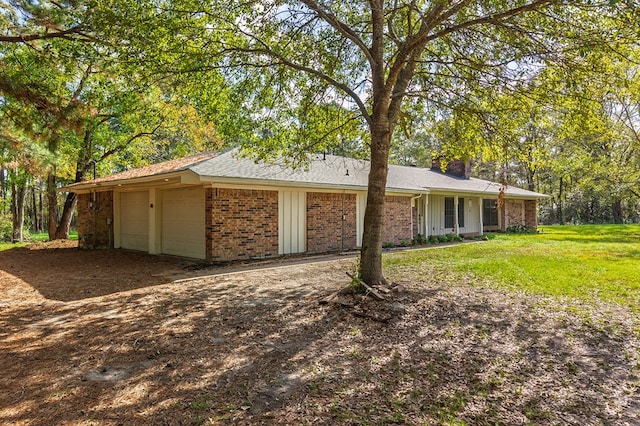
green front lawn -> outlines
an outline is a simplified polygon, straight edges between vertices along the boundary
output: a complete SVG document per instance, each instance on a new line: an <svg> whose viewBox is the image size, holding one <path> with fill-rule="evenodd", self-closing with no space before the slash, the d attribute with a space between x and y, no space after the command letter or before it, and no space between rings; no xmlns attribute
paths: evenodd
<svg viewBox="0 0 640 426"><path fill-rule="evenodd" d="M48 233L32 233L27 236L25 235L27 241L22 243L0 242L0 251L8 250L14 248L22 247L34 242L44 242L49 241ZM69 240L78 240L78 235L77 231L73 231L69 233Z"/></svg>
<svg viewBox="0 0 640 426"><path fill-rule="evenodd" d="M49 241L49 237L47 232L42 232L44 233L34 233L30 234L30 236L31 240L40 242ZM77 231L70 231L69 234L69 240L76 240L78 239L78 235Z"/></svg>
<svg viewBox="0 0 640 426"><path fill-rule="evenodd" d="M0 242L0 252L2 251L25 246L30 243L16 243L4 242Z"/></svg>
<svg viewBox="0 0 640 426"><path fill-rule="evenodd" d="M511 288L530 293L548 296L563 296L585 300L597 300L612 301L627 306L635 311L640 311L640 225L582 225L578 226L541 226L539 234L499 234L492 240L475 244L466 244L435 250L416 250L386 256L384 262L388 275L393 278L420 279L421 271L437 270L441 278L446 273L453 273L448 279L461 279L465 276L470 277L473 282Z"/></svg>

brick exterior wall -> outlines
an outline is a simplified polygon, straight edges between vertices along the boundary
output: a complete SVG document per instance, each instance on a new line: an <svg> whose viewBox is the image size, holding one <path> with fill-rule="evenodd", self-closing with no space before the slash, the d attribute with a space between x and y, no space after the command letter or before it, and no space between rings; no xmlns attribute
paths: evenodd
<svg viewBox="0 0 640 426"><path fill-rule="evenodd" d="M78 214L78 247L84 249L108 249L113 248L113 191L106 191L89 194L78 194L77 212Z"/></svg>
<svg viewBox="0 0 640 426"><path fill-rule="evenodd" d="M411 218L412 210L410 197L394 196L387 196L385 200L385 211L383 237L383 242L390 242L394 244L399 244L403 241L410 241L412 237L411 222Z"/></svg>
<svg viewBox="0 0 640 426"><path fill-rule="evenodd" d="M307 252L319 252L351 250L356 248L357 238L356 195L340 193L325 193L307 192Z"/></svg>
<svg viewBox="0 0 640 426"><path fill-rule="evenodd" d="M412 234L413 236L418 235L419 231L418 214L417 207L413 205L412 210Z"/></svg>
<svg viewBox="0 0 640 426"><path fill-rule="evenodd" d="M279 252L278 235L278 191L227 189L213 188L207 189L205 222L206 228L206 258L210 261L226 261L277 256Z"/></svg>
<svg viewBox="0 0 640 426"><path fill-rule="evenodd" d="M471 175L471 165L469 161L457 159L455 160L451 160L447 162L445 173L464 178L469 179ZM442 172L441 164L443 159L437 158L432 160L432 164L431 168Z"/></svg>
<svg viewBox="0 0 640 426"><path fill-rule="evenodd" d="M504 213L502 227L503 231L507 229L508 227L518 225L524 225L523 220L524 206L523 201L519 200L504 200Z"/></svg>
<svg viewBox="0 0 640 426"><path fill-rule="evenodd" d="M524 200L525 216L525 225L529 227L534 230L537 230L537 200Z"/></svg>

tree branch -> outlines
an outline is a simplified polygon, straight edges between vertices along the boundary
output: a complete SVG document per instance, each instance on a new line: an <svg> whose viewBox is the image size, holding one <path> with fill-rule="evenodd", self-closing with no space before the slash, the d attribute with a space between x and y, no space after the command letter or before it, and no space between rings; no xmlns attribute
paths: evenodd
<svg viewBox="0 0 640 426"><path fill-rule="evenodd" d="M302 0L300 1L312 10L322 19L330 25L346 38L354 42L357 47L361 50L371 65L375 62L368 48L360 37L347 25L338 19L333 13L323 10L315 0Z"/></svg>
<svg viewBox="0 0 640 426"><path fill-rule="evenodd" d="M136 134L131 137L125 142L109 150L104 152L97 161L99 162L116 153L125 148L135 140L147 136L153 136L162 125L162 121L157 124L155 128L149 132L141 132Z"/></svg>
<svg viewBox="0 0 640 426"><path fill-rule="evenodd" d="M68 37L73 34L80 36L79 41L92 41L93 39L84 33L82 24L65 30L61 30L49 33L34 34L20 35L14 36L0 35L0 42L13 43L27 43L31 41L40 40L59 38L72 39L75 37Z"/></svg>
<svg viewBox="0 0 640 426"><path fill-rule="evenodd" d="M275 51L265 42L251 34L239 29L244 35L251 38L261 45L262 49L253 49L238 47L226 47L223 51L253 54L263 54L276 60L278 64L287 66L291 68L317 77L325 81L334 87L342 91L346 94L356 103L367 123L371 123L371 118L365 104L355 92L355 91L345 84L340 82L332 77L311 67L296 63ZM259 64L245 64L243 65L259 66ZM276 64L268 64L271 66Z"/></svg>
<svg viewBox="0 0 640 426"><path fill-rule="evenodd" d="M508 10L500 13L489 15L446 28L429 36L430 35L424 34L424 40L419 40L415 43L418 45L423 41L426 43L433 40L441 38L446 35L478 25L498 22L510 17L515 16L527 12L536 10L542 8L543 6L551 4L554 0L537 0L532 3Z"/></svg>

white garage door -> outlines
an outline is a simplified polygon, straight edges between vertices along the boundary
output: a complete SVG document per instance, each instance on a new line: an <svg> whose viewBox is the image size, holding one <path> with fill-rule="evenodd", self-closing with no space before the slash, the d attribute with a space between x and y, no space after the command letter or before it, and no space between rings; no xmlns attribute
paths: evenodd
<svg viewBox="0 0 640 426"><path fill-rule="evenodd" d="M164 191L162 195L162 252L166 254L203 259L205 258L205 192L203 188L184 188Z"/></svg>
<svg viewBox="0 0 640 426"><path fill-rule="evenodd" d="M124 192L120 194L120 245L122 248L142 251L148 251L149 219L149 198L147 190L139 192Z"/></svg>

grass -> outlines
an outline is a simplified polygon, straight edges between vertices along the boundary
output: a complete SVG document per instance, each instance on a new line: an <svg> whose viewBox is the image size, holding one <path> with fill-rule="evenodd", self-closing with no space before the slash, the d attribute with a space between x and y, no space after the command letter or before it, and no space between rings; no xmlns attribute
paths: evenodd
<svg viewBox="0 0 640 426"><path fill-rule="evenodd" d="M625 306L636 312L640 312L640 225L582 225L578 226L543 226L539 234L497 234L492 240L476 244L465 244L438 250L421 250L399 253L385 257L385 268L390 276L398 274L414 278L415 271L428 270L426 266L461 277L465 275L489 284L546 296L564 296L583 300L615 302Z"/></svg>
<svg viewBox="0 0 640 426"><path fill-rule="evenodd" d="M415 250L384 256L385 269L390 276L405 276L412 279L419 278L421 271L436 269L444 276L454 277L470 276L489 284L547 296L563 296L585 300L600 300L618 303L640 313L640 225L582 225L578 226L543 226L539 234L496 234L494 239L476 244L466 244L435 250ZM37 241L48 241L48 235L44 233L31 234L31 239ZM0 251L28 244L0 243ZM77 239L77 232L69 234L71 239Z"/></svg>
<svg viewBox="0 0 640 426"><path fill-rule="evenodd" d="M44 232L42 233L34 233L30 234L30 236L31 240L40 242L49 241L49 238L48 233ZM76 240L78 239L78 235L77 231L70 231L69 234L69 239L72 240Z"/></svg>
<svg viewBox="0 0 640 426"><path fill-rule="evenodd" d="M25 246L33 242L42 242L49 241L48 233L32 233L27 236L25 235L27 242L18 243L4 242L0 242L0 251L8 250L11 249ZM77 231L73 231L69 233L69 240L78 240L78 235Z"/></svg>

